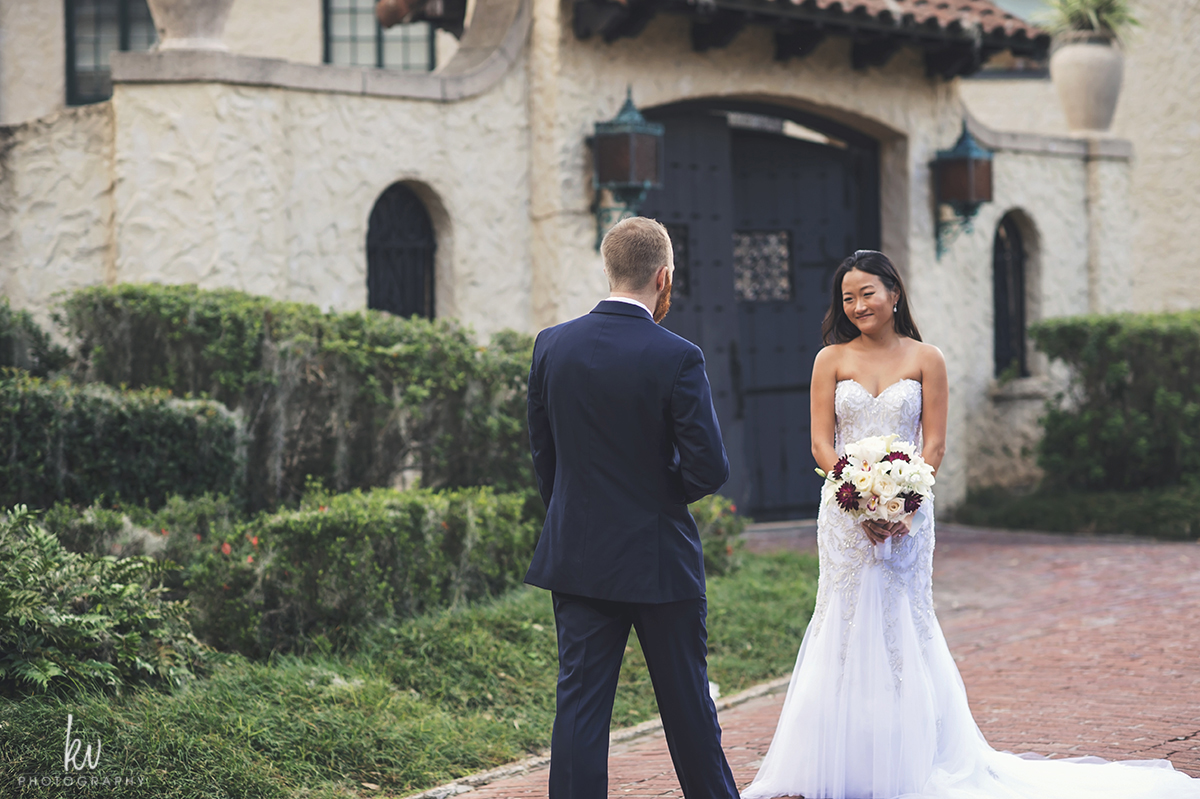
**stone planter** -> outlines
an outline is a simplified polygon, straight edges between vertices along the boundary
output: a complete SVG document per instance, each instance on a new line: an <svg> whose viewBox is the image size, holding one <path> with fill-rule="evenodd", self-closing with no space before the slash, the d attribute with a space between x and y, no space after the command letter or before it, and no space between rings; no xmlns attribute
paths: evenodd
<svg viewBox="0 0 1200 799"><path fill-rule="evenodd" d="M1111 126L1123 79L1123 54L1108 38L1091 34L1078 34L1064 38L1051 57L1050 70L1070 131L1104 132Z"/></svg>
<svg viewBox="0 0 1200 799"><path fill-rule="evenodd" d="M234 0L147 0L159 37L158 50L182 49L195 50L227 50L221 39Z"/></svg>

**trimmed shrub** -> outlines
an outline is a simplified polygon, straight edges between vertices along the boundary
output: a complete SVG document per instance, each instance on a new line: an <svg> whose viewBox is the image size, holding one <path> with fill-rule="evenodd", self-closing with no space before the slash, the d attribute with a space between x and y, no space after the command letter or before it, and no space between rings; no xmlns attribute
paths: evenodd
<svg viewBox="0 0 1200 799"><path fill-rule="evenodd" d="M1125 491L1174 485L1200 478L1200 312L1162 314L1125 314L1051 319L1032 326L1031 335L1041 349L1052 358L1061 359L1071 368L1070 390L1048 407L1039 455L1046 486L1097 491Z"/></svg>
<svg viewBox="0 0 1200 799"><path fill-rule="evenodd" d="M103 386L75 387L62 380L47 382L16 370L0 373L0 505L25 504L45 508L62 499L85 505L100 497L130 499L160 506L171 492L186 496L212 491L229 492L237 488L240 478L238 426L230 413L214 402L176 400L166 391L117 392Z"/></svg>
<svg viewBox="0 0 1200 799"><path fill-rule="evenodd" d="M509 331L495 336L490 347L477 346L470 330L451 322L399 318L383 312L322 313L316 306L283 302L228 290L205 291L193 286L124 285L83 289L64 304L65 324L78 346L80 377L116 385L167 388L180 395L205 395L243 411L249 445L247 493L251 508L270 508L299 499L309 474L340 490L411 483L415 478L428 488L490 485L500 491L521 490L533 485L525 423L525 383L532 343L529 337Z"/></svg>
<svg viewBox="0 0 1200 799"><path fill-rule="evenodd" d="M0 367L11 367L25 370L43 378L52 372L66 368L71 360L65 348L55 344L27 311L12 309L6 297L0 297Z"/></svg>
<svg viewBox="0 0 1200 799"><path fill-rule="evenodd" d="M1200 537L1200 488L1193 486L1176 486L1168 488L1130 492L1090 492L1039 490L1031 494L1017 494L1000 489L973 491L962 505L955 509L954 521L978 526L1071 533L1112 533L1141 536L1164 540L1195 540Z"/></svg>
<svg viewBox="0 0 1200 799"><path fill-rule="evenodd" d="M186 604L162 600L163 588L152 586L169 566L149 558L90 557L68 552L53 535L37 526L31 513L20 505L0 520L0 689L9 694L57 687L98 685L111 687L134 683L177 683L193 675L205 656L204 647L190 634Z"/></svg>
<svg viewBox="0 0 1200 799"><path fill-rule="evenodd" d="M743 543L741 536L750 520L736 513L736 506L728 499L719 495L711 495L691 504L689 508L699 528L703 550L706 575L723 575L733 572L740 566Z"/></svg>
<svg viewBox="0 0 1200 799"><path fill-rule="evenodd" d="M306 496L299 509L261 516L231 532L212 537L187 567L185 582L194 608L197 634L211 644L255 656L277 651L352 645L360 633L383 622L500 593L521 581L538 538L539 524L525 514L525 494L497 494L487 487L445 491L382 489L335 494L318 491Z"/></svg>

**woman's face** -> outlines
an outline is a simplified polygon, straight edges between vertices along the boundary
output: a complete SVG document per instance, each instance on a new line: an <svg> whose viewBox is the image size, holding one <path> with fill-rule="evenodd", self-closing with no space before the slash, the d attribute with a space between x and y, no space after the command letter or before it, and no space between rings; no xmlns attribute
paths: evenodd
<svg viewBox="0 0 1200 799"><path fill-rule="evenodd" d="M844 275L842 283L842 301L845 314L861 333L868 335L893 327L893 307L898 299L898 292L889 291L878 276L856 269L852 269Z"/></svg>

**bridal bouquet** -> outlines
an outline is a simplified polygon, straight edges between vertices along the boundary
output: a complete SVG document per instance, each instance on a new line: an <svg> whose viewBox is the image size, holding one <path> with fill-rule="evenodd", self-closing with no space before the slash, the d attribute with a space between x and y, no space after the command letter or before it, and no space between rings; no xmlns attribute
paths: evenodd
<svg viewBox="0 0 1200 799"><path fill-rule="evenodd" d="M910 443L899 440L899 436L892 434L864 438L846 446L844 454L828 474L818 468L816 472L836 487L834 497L840 507L856 519L893 523L918 510L925 499L932 499L933 470Z"/></svg>

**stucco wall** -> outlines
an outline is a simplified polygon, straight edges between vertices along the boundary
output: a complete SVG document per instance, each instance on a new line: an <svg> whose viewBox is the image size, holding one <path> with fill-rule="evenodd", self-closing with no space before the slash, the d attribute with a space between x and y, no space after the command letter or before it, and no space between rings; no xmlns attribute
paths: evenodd
<svg viewBox="0 0 1200 799"><path fill-rule="evenodd" d="M506 326L529 330L528 136L524 69L517 67L486 95L454 104L219 84L118 84L116 91L116 279L222 286L344 310L366 307L366 223L376 199L394 181L411 181L426 198L438 230L438 315L464 318L484 334Z"/></svg>
<svg viewBox="0 0 1200 799"><path fill-rule="evenodd" d="M112 236L112 182L111 161L113 125L112 108L107 103L66 110L38 121L0 129L0 291L14 306L31 309L42 324L48 326L49 313L55 294L104 281L110 269Z"/></svg>
<svg viewBox="0 0 1200 799"><path fill-rule="evenodd" d="M65 62L64 3L59 0L0 0L0 125L16 124L50 114L65 105Z"/></svg>
<svg viewBox="0 0 1200 799"><path fill-rule="evenodd" d="M1044 316L1077 313L1124 296L1128 245L1121 192L1128 175L1124 162L1087 161L1078 147L1067 154L1000 149L996 155L995 202L982 207L974 227L937 258L929 162L959 135L963 110L953 84L928 80L918 53L902 50L884 70L852 71L847 42L832 38L808 58L776 63L769 32L750 26L727 48L695 54L685 19L663 15L634 40L578 42L558 0L537 0L530 45L495 86L463 101L444 102L210 82L119 82L109 111L84 111L58 134L47 130L21 140L35 152L95 153L78 178L53 171L50 153L11 161L20 177L4 177L0 190L28 199L6 200L0 252L21 262L5 279L25 306L46 304L45 262L71 268L61 287L102 280L151 281L230 287L347 311L365 306L366 224L375 199L393 182L409 181L428 204L438 233L438 315L465 319L483 334L508 326L531 331L586 312L607 290L595 239L588 138L594 123L617 112L628 84L643 109L698 97L746 99L799 108L857 128L880 141L883 246L903 268L924 338L945 351L951 380L949 451L938 480L941 506L961 501L969 483L1005 482L1030 464L1018 462L1045 389L1027 383L1016 392L994 386L992 359L991 245L1001 214L1019 209L1036 251L1029 306ZM49 177L69 198L38 199L32 181Z"/></svg>
<svg viewBox="0 0 1200 799"><path fill-rule="evenodd" d="M1200 307L1200 193L1195 188L1200 182L1200 80L1200 5L1194 0L1142 0L1133 5L1142 25L1127 36L1124 84L1111 133L1132 142L1136 159L1130 180L1129 213L1134 226L1132 307L1138 310L1167 310ZM1049 80L962 80L962 95L971 112L985 124L1003 130L1020 130L1059 135L1066 134L1066 125L1054 87Z"/></svg>
<svg viewBox="0 0 1200 799"><path fill-rule="evenodd" d="M321 63L323 59L323 25L321 0L306 0L299 2L292 0L238 0L233 4L225 31L224 42L233 52L249 55L282 59L304 63Z"/></svg>

